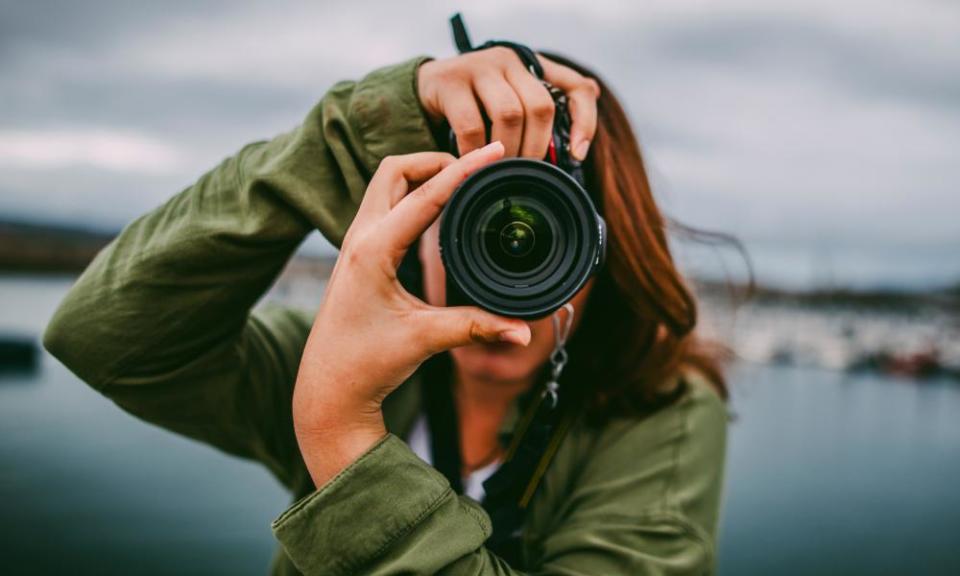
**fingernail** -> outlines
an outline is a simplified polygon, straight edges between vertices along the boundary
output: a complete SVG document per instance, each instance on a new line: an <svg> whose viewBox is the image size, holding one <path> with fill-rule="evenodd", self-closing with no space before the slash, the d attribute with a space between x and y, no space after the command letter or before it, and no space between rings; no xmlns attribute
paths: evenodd
<svg viewBox="0 0 960 576"><path fill-rule="evenodd" d="M498 336L500 341L523 345L526 343L526 336L524 331L516 329L510 329L499 332Z"/></svg>
<svg viewBox="0 0 960 576"><path fill-rule="evenodd" d="M498 140L494 140L489 143L485 146L484 145L483 150L491 150L497 148L501 149L502 150L504 148L502 142Z"/></svg>
<svg viewBox="0 0 960 576"><path fill-rule="evenodd" d="M588 153L590 145L590 140L584 140L577 145L574 151L574 155L577 159L581 161L585 159Z"/></svg>

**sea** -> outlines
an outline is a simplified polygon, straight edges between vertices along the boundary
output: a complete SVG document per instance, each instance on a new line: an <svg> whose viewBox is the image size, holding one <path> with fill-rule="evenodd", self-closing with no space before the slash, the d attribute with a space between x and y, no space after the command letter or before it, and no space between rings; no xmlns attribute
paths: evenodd
<svg viewBox="0 0 960 576"><path fill-rule="evenodd" d="M775 362L763 354L745 353L731 368L730 430L722 516L716 553L720 575L960 575L960 381L947 376L919 378L847 371L827 362ZM45 352L36 371L0 375L0 574L265 574L276 546L269 523L289 505L290 497L263 468L134 420L80 381ZM39 340L42 329L74 279L70 277L0 276L0 333ZM315 289L276 289L272 297L307 304L320 300ZM822 311L789 309L783 317L803 327L825 321Z"/></svg>

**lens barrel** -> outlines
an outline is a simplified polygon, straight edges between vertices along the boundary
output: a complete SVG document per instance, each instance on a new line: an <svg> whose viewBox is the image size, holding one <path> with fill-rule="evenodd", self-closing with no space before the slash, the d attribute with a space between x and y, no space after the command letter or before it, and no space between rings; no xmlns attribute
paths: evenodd
<svg viewBox="0 0 960 576"><path fill-rule="evenodd" d="M573 177L550 163L528 159L510 158L490 164L465 179L455 191L444 209L440 231L440 248L447 275L447 305L475 304L500 315L529 319L546 316L567 302L602 264L605 251L605 225L587 193Z"/></svg>

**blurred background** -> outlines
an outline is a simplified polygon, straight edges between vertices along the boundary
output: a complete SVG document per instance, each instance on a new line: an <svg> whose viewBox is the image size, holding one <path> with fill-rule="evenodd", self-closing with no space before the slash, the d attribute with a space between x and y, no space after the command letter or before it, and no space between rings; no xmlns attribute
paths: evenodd
<svg viewBox="0 0 960 576"><path fill-rule="evenodd" d="M758 290L743 300L749 269L736 252L676 238L673 247L704 300L705 329L734 347L729 455L719 553L720 574L960 574L960 155L960 4L946 0L731 2L565 0L452 4L433 2L53 1L0 3L0 548L5 573L265 574L274 545L268 525L289 500L265 470L136 422L92 391L37 347L44 325L84 264L126 223L178 191L246 143L295 127L331 84L419 54L452 55L447 18L461 8L475 41L505 37L573 56L600 71L626 105L640 139L661 207L685 224L736 234L752 258ZM315 307L336 251L315 234L266 299Z"/></svg>

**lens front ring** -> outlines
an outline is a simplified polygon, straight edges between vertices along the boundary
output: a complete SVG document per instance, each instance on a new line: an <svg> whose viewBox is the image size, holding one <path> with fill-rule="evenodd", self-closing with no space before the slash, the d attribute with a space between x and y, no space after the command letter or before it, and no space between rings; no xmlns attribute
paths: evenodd
<svg viewBox="0 0 960 576"><path fill-rule="evenodd" d="M563 305L582 287L598 266L604 240L601 235L600 219L586 191L568 174L548 163L529 159L505 159L487 166L467 178L453 194L443 213L440 234L441 251L448 278L469 301L498 314L524 318L541 318ZM537 258L528 260L510 270L491 262L489 245L482 242L484 228L479 216L499 211L504 217L490 228L496 232L495 247L501 262L521 262L509 260L509 248L501 245L500 232L514 221L520 223L522 256L527 258L539 249ZM548 252L544 250L542 234L548 223L553 235ZM531 245L523 244L530 236L534 237Z"/></svg>

